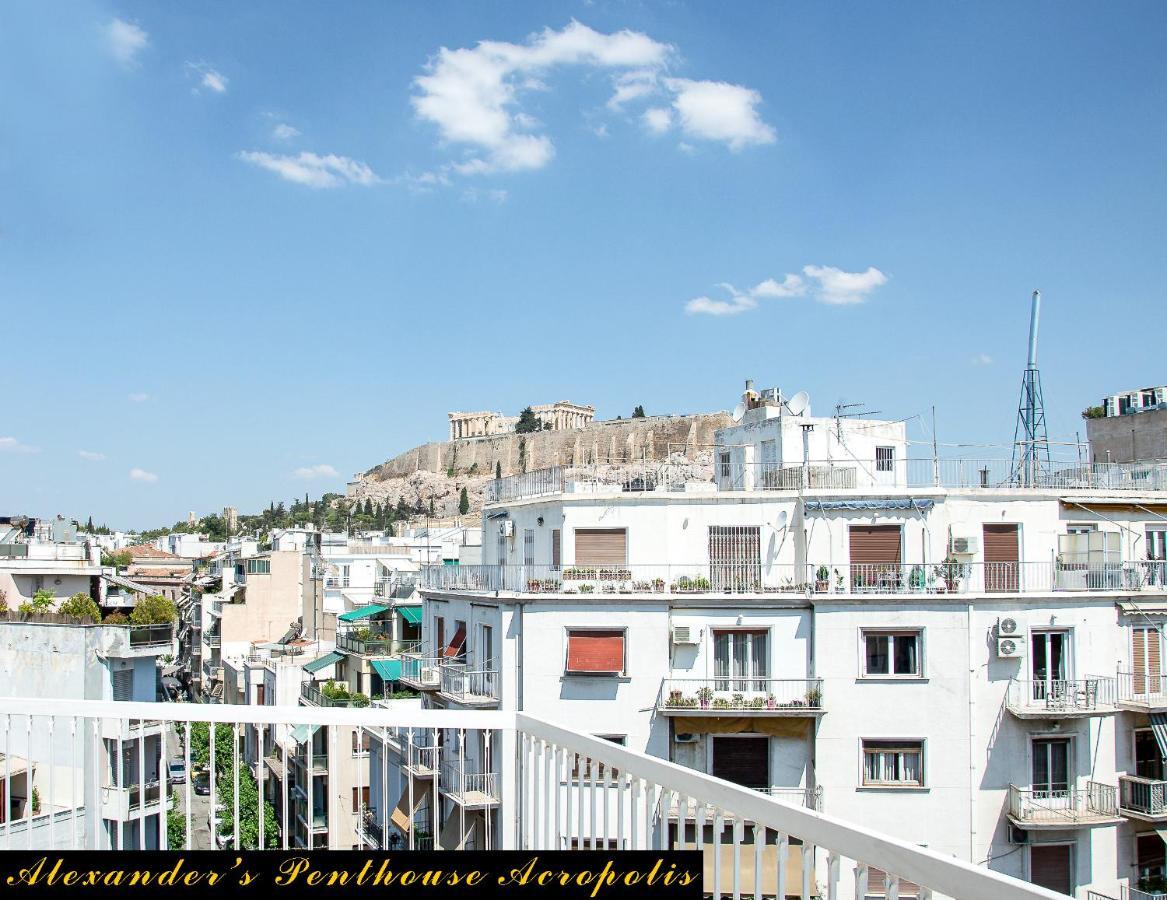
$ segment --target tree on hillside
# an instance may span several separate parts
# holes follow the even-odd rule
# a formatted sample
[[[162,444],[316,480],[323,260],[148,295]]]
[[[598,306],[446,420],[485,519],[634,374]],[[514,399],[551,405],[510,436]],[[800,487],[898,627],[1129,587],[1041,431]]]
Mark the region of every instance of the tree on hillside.
[[[501,462],[496,460],[495,473],[495,479],[498,480],[502,479]]]
[[[87,520],[86,532],[91,534],[94,533],[94,525],[93,520],[91,515]]]
[[[543,424],[534,414],[532,408],[529,406],[523,409],[515,426],[515,433],[522,434],[536,432],[542,430]]]
[[[458,511],[460,515],[464,515],[468,514],[470,507],[467,490],[464,485],[461,489],[459,500]]]
[[[643,405],[637,405],[634,409],[631,418],[645,418],[646,416]]]

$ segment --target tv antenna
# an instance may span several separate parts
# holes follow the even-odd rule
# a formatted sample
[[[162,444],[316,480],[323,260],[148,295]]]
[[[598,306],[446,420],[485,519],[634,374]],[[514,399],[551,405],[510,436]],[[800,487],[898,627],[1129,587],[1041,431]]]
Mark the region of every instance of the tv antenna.
[[[1034,290],[1031,299],[1031,315],[1027,366],[1024,371],[1016,425],[1012,463],[1012,480],[1023,487],[1036,485],[1043,465],[1047,472],[1051,466],[1049,443],[1039,371],[1037,365],[1037,349],[1040,308],[1040,291]]]

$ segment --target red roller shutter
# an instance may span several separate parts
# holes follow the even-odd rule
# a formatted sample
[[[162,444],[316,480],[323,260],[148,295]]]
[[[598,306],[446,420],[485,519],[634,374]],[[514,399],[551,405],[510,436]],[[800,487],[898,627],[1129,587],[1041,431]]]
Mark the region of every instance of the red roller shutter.
[[[445,649],[443,655],[447,658],[457,657],[461,653],[466,637],[466,629],[464,625],[460,625],[457,629],[450,643]]]
[[[984,580],[986,592],[1016,592],[1018,588],[1019,560],[1019,530],[1017,524],[984,524],[983,531],[985,574]]]
[[[575,543],[575,566],[622,566],[626,564],[627,556],[627,529],[576,529],[574,533]]]
[[[574,673],[622,673],[624,666],[624,631],[573,631],[568,633],[567,660],[566,671]]]

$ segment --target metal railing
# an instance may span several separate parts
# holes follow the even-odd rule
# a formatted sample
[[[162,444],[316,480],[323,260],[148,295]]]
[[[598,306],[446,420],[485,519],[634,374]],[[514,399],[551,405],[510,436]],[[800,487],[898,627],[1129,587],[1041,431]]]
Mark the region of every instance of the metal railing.
[[[379,656],[394,656],[404,653],[416,651],[421,642],[396,640],[388,633],[373,632],[368,634],[359,629],[336,633],[336,649],[360,655]]]
[[[1011,709],[1025,713],[1083,713],[1114,710],[1117,696],[1117,681],[1115,677],[1089,676],[1083,679],[1070,680],[1064,679],[1011,680],[1008,693],[1007,704]]]
[[[486,489],[486,503],[494,503],[564,492],[566,469],[560,465],[510,476],[488,482]]]
[[[458,762],[442,762],[439,772],[439,788],[441,792],[451,796],[464,805],[470,805],[483,802],[499,802],[498,784],[498,774],[491,772],[482,772],[470,771]]]
[[[1117,696],[1119,702],[1151,709],[1156,708],[1167,708],[1167,674],[1156,672],[1130,672],[1118,671],[1117,676]]]
[[[143,625],[129,625],[129,642],[131,647],[140,647],[170,644],[174,635],[174,624],[167,623],[165,624]]]
[[[74,810],[100,801],[97,775],[121,753],[93,740],[106,720],[162,719],[182,740],[184,761],[189,769],[192,723],[206,722],[228,727],[229,759],[220,740],[210,741],[211,796],[240,799],[238,774],[253,767],[243,756],[241,733],[253,729],[261,748],[296,726],[315,726],[332,735],[342,729],[362,729],[376,737],[395,727],[447,732],[446,755],[453,754],[446,784],[463,791],[462,800],[485,807],[479,848],[536,851],[572,846],[637,850],[692,848],[696,837],[706,860],[706,893],[773,895],[773,879],[791,865],[801,881],[800,898],[865,896],[868,872],[887,871],[889,891],[908,881],[933,894],[971,900],[1060,900],[1056,893],[945,854],[751,790],[560,725],[517,712],[428,710],[405,708],[332,709],[297,706],[244,706],[0,698],[0,715],[7,724],[0,749],[43,765],[49,750],[63,771],[85,771],[86,777],[70,778],[50,791]],[[313,777],[294,796],[304,796],[303,807],[294,801],[288,778],[275,780],[268,766],[257,762],[253,771],[260,797],[275,797],[275,812],[256,817],[257,845],[288,850],[299,839],[310,849],[319,844],[312,828],[302,838],[290,816],[318,809],[328,787]],[[134,845],[121,829],[105,829],[99,818],[80,815],[61,824],[89,823],[71,838],[58,832],[44,841],[93,850],[119,850]],[[175,810],[178,841],[192,850],[197,830],[190,778],[185,785],[161,784],[163,802]],[[242,802],[225,803],[219,830],[240,850]],[[469,781],[474,765],[465,750],[482,746],[496,762],[494,779]],[[373,754],[368,774],[356,766],[355,785],[360,796],[366,775],[384,786],[391,773],[384,754]],[[595,762],[602,785],[568,778],[575,757]],[[31,828],[16,837],[0,825],[0,849],[33,849]],[[383,789],[376,805],[384,828],[393,798]],[[161,740],[150,758],[164,768],[168,749]],[[147,812],[139,809],[128,828],[147,828]],[[173,829],[159,829],[160,849],[166,849]],[[490,808],[474,791],[497,798],[497,812]],[[276,752],[287,762],[291,751],[282,739]],[[752,858],[755,864],[751,869],[736,863]],[[47,779],[57,766],[44,764]]]
[[[1009,816],[1018,822],[1037,825],[1072,825],[1085,821],[1116,818],[1118,814],[1116,787],[1089,780],[1086,787],[1081,789],[1024,789],[1014,785],[1009,785],[1008,802]]]
[[[444,657],[437,655],[431,655],[418,651],[403,653],[401,657],[401,681],[417,688],[434,690],[439,688],[441,684],[441,674],[440,667],[444,661]]]
[[[785,679],[745,676],[726,676],[710,678],[667,678],[662,680],[656,703],[657,711],[683,713],[695,711],[732,711],[756,714],[783,714],[814,713],[823,710],[823,682],[822,678]]]
[[[1124,810],[1129,810],[1150,817],[1167,816],[1167,781],[1152,779],[1130,775],[1120,775],[1118,780],[1119,784],[1119,806]]]
[[[451,661],[440,664],[440,692],[462,703],[484,703],[497,702],[499,698],[499,675],[493,660],[472,667],[463,662]]]
[[[348,708],[357,708],[368,707],[371,702],[370,698],[363,694],[331,694],[317,687],[311,682],[304,682],[301,686],[301,698],[306,702],[314,706],[323,707]]]
[[[1082,566],[1052,560],[1031,562],[987,563],[953,562],[926,563],[806,564],[756,563],[580,565],[491,565],[427,566],[422,572],[423,589],[457,592],[539,594],[681,594],[708,593],[737,595],[800,594],[856,595],[861,594],[995,594],[1110,591],[1123,593],[1144,590],[1161,592],[1167,588],[1163,561],[1140,561]]]

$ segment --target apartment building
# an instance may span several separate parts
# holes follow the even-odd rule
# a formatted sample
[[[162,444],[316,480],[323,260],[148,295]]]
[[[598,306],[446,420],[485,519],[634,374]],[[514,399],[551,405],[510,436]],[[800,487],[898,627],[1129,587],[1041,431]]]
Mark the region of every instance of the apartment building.
[[[504,480],[484,510],[484,565],[428,568],[424,574],[422,646],[404,659],[403,680],[422,691],[425,708],[511,708],[585,726],[592,734],[1066,893],[1140,891],[1163,875],[1163,766],[1167,742],[1160,706],[1167,494],[1115,468],[1056,464],[1030,487],[1017,487],[1006,460],[913,459],[900,423],[813,417],[771,393],[748,392],[738,424],[717,433],[712,480],[692,466],[663,462],[634,474],[552,470]],[[392,808],[393,838],[408,846],[412,800],[424,796],[436,812],[438,841],[453,817],[459,823],[454,844],[471,844],[502,824],[490,816],[505,773],[484,745],[455,755],[460,770],[445,771],[441,751],[423,749],[451,735],[413,735],[414,747],[384,742],[389,767],[435,751],[436,794],[401,773],[371,805]]]
[[[57,722],[58,730],[38,731],[16,719],[9,722],[0,740],[0,815],[11,846],[32,846],[55,850],[87,845],[97,849],[158,849],[165,846],[165,804],[161,784],[165,779],[165,731],[161,721],[108,721],[90,730]],[[23,618],[11,613],[0,619],[0,697],[153,702],[160,698],[159,657],[173,653],[173,627],[90,624],[51,614]],[[79,766],[78,757],[93,764]]]
[[[48,590],[63,599],[77,593],[89,594],[101,605],[107,585],[102,576],[113,572],[100,566],[100,550],[94,541],[79,537],[75,524],[61,519],[45,522],[22,516],[0,516],[0,593],[9,608],[14,609],[41,590]]]

